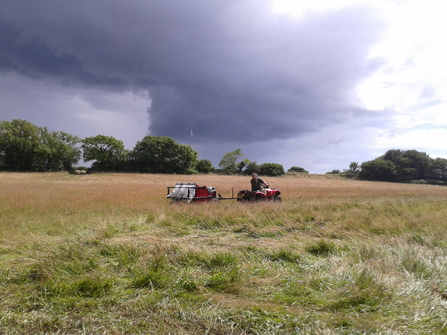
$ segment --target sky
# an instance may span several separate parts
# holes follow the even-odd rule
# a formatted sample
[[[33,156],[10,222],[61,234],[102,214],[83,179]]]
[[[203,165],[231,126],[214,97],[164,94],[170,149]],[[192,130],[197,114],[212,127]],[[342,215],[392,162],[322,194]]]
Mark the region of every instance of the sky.
[[[199,159],[210,159],[216,168],[224,153],[240,149],[251,162],[282,164],[286,170],[293,166],[303,167],[312,174],[347,169],[351,162],[362,163],[378,157],[390,149],[417,150],[435,157],[447,158],[447,65],[447,40],[443,37],[447,24],[443,16],[447,6],[441,0],[313,0],[309,1],[269,0],[1,0],[0,5],[0,121],[23,119],[51,130],[64,131],[82,138],[102,134],[121,140],[129,151],[147,135],[172,137],[179,143],[190,145],[199,155]]]

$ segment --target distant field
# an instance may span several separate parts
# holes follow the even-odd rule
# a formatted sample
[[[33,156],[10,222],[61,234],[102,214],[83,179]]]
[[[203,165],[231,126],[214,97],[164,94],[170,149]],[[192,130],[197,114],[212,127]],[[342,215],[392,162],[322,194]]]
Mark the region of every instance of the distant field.
[[[166,187],[179,182],[195,182],[200,185],[213,186],[226,198],[249,186],[249,177],[208,175],[99,174],[87,175],[70,175],[66,173],[0,173],[0,334],[128,334],[132,333],[209,334],[446,334],[447,278],[447,187],[345,180],[333,175],[291,175],[263,179],[282,192],[283,203],[240,204],[233,200],[222,201],[218,204],[172,204],[166,198]]]

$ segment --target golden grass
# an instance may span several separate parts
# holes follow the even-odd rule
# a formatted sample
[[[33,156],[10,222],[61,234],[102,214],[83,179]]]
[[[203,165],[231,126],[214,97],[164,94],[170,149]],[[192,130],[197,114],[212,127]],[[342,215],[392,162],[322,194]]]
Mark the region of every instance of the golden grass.
[[[136,226],[150,224],[163,226],[154,235],[164,237],[177,228],[174,219],[197,218],[199,227],[202,217],[202,225],[229,226],[237,225],[239,220],[249,230],[256,226],[263,226],[263,221],[267,222],[264,232],[296,228],[296,222],[301,221],[303,230],[317,226],[326,226],[325,233],[341,234],[361,230],[361,226],[373,224],[378,231],[385,229],[401,231],[416,221],[432,220],[434,213],[444,214],[437,210],[447,198],[447,188],[438,186],[352,181],[333,177],[299,174],[277,178],[265,178],[272,186],[281,190],[284,201],[281,205],[271,203],[242,205],[233,200],[224,200],[218,207],[213,204],[187,205],[181,204],[174,206],[165,198],[168,186],[173,186],[177,182],[195,182],[200,185],[214,186],[223,197],[235,196],[239,190],[248,188],[250,178],[241,176],[193,175],[115,174],[72,175],[65,173],[0,173],[1,228],[3,241],[22,240],[24,235],[35,235],[40,239],[46,235],[59,237],[86,229],[94,232],[116,224]],[[417,213],[412,215],[411,206],[400,207],[414,201]],[[375,217],[376,206],[387,207]],[[332,227],[327,223],[335,221],[337,225]],[[421,198],[430,200],[421,203]],[[443,219],[437,216],[436,221]],[[373,216],[375,221],[369,222]]]
[[[115,323],[105,333],[123,334],[132,332],[145,333],[149,330],[177,334],[198,333],[231,334],[277,333],[330,334],[400,334],[441,333],[446,331],[445,303],[442,295],[447,289],[445,274],[447,267],[447,187],[355,181],[333,176],[303,175],[297,174],[265,179],[271,186],[281,189],[283,202],[247,204],[225,199],[219,203],[191,204],[172,204],[166,197],[167,187],[179,182],[195,182],[200,185],[213,186],[226,198],[249,186],[249,177],[209,175],[96,174],[90,175],[70,175],[66,173],[0,173],[0,270],[0,295],[4,298],[0,304],[0,332],[10,332],[26,318],[28,323],[21,326],[22,333],[76,333],[81,320],[86,333],[104,333],[102,326],[110,317]]]

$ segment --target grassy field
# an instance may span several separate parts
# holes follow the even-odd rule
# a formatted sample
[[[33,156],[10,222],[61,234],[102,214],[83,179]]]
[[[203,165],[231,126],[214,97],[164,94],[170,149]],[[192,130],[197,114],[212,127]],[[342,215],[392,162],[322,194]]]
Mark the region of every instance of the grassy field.
[[[196,182],[200,185],[215,186],[222,196],[231,196],[231,187],[236,191],[249,187],[249,177],[206,175],[199,176],[122,174],[71,175],[64,173],[0,173],[0,334],[447,334],[447,188],[436,186],[364,182],[340,179],[335,176],[297,175],[263,179],[282,191],[283,203],[243,204],[230,200],[206,204],[171,204],[166,198],[166,187],[179,182]]]

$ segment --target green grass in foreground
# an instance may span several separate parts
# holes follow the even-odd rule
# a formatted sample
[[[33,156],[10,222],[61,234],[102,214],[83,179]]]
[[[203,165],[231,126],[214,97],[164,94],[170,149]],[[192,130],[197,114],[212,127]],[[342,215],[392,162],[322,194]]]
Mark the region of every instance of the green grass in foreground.
[[[3,231],[0,247],[0,334],[129,334],[133,333],[206,334],[447,334],[447,301],[442,293],[447,290],[447,233],[445,229],[447,207],[444,198],[414,195],[378,198],[287,199],[281,204],[242,205],[234,202],[188,206],[157,202],[130,210],[126,205],[106,204],[90,207],[83,212],[65,207],[64,211],[53,203],[36,211],[24,209],[15,212],[6,206],[0,207]]]

